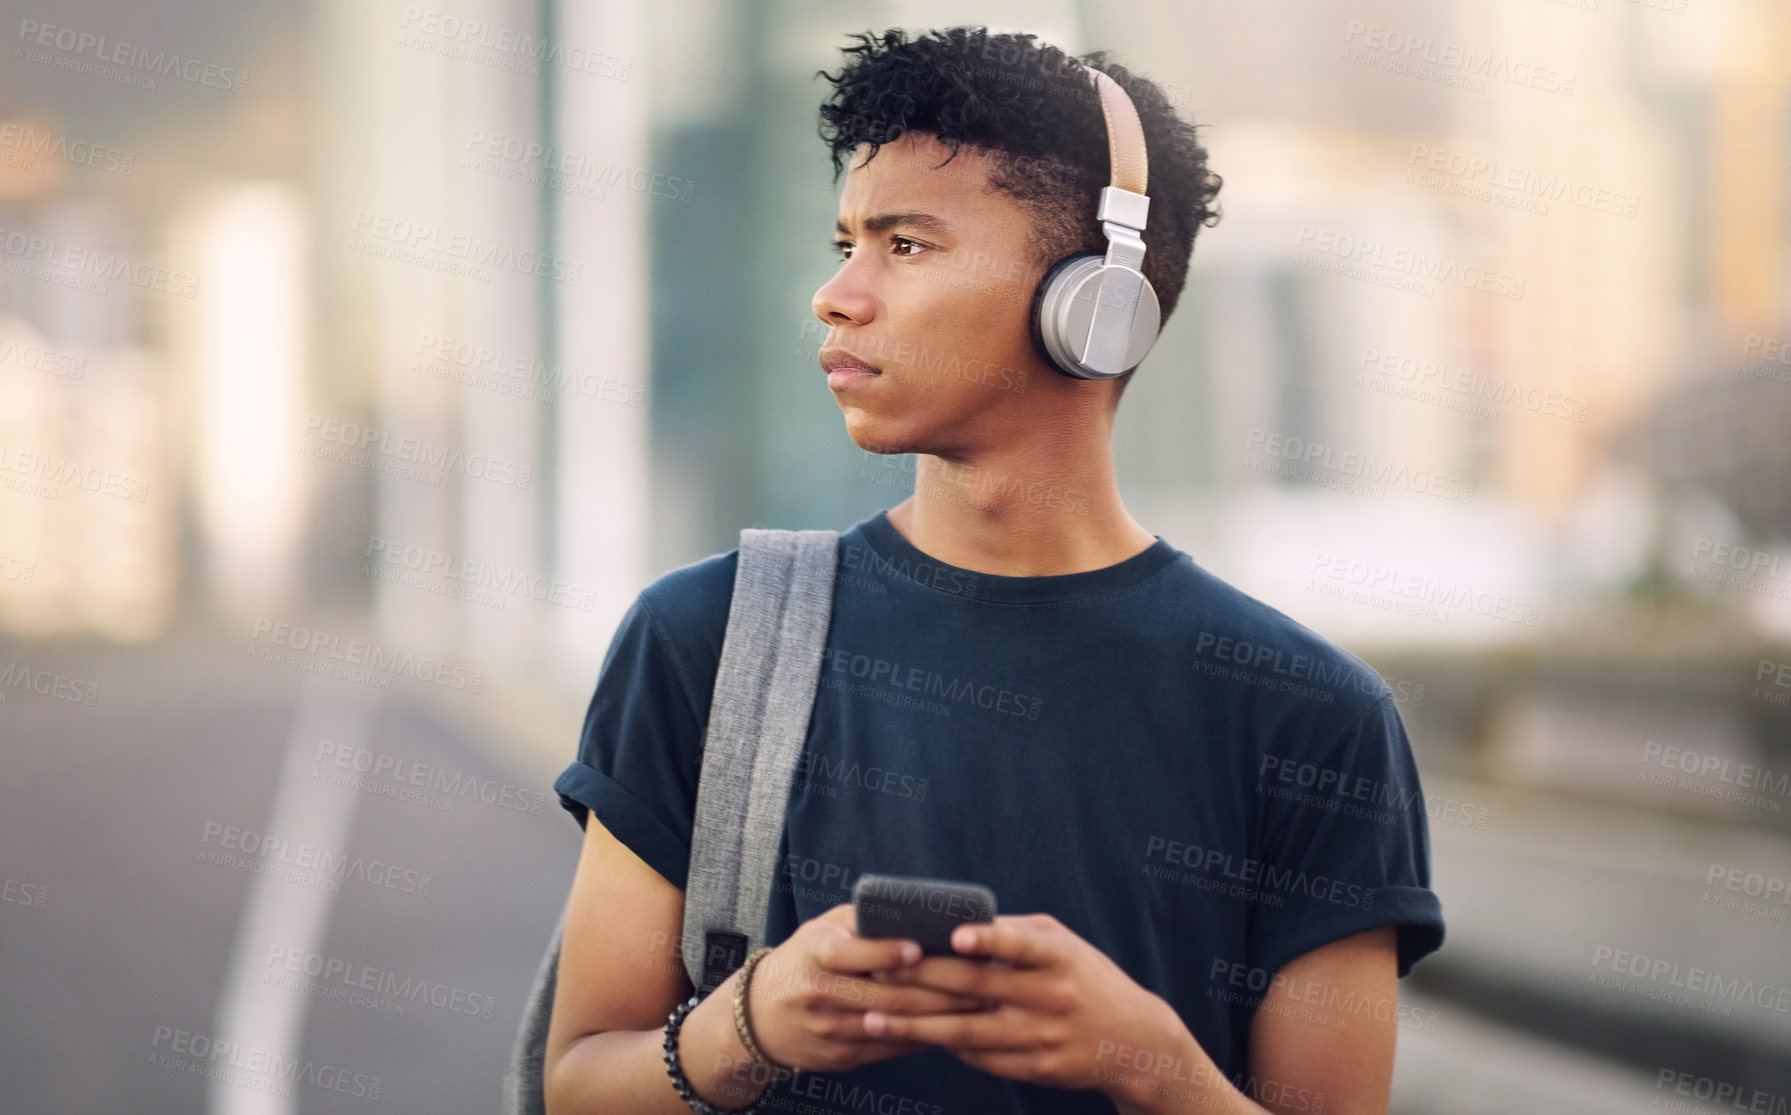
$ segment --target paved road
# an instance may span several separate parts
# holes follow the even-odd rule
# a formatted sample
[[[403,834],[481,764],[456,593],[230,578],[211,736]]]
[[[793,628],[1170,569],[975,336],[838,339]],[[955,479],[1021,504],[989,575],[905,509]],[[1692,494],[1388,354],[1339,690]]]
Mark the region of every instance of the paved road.
[[[376,703],[314,689],[308,723],[294,729],[309,674],[248,658],[245,641],[126,649],[0,646],[0,670],[17,663],[49,694],[10,684],[0,705],[0,980],[0,1109],[9,1113],[266,1111],[421,1112],[492,1110],[525,992],[577,861],[578,829],[545,785],[522,785],[430,712],[425,684],[401,677]],[[348,776],[386,757],[372,785],[396,792],[412,777],[451,790],[452,810],[331,783],[315,775]],[[268,1094],[277,1056],[292,1097]],[[192,1068],[246,1070],[214,1085]],[[353,744],[355,707],[374,712]],[[547,793],[539,814],[513,807]],[[219,1055],[206,1047],[234,1036],[234,1049]],[[286,820],[269,825],[282,792]],[[306,991],[307,968],[327,979]],[[256,868],[284,868],[287,878],[258,874]],[[339,828],[335,843],[310,837]]]

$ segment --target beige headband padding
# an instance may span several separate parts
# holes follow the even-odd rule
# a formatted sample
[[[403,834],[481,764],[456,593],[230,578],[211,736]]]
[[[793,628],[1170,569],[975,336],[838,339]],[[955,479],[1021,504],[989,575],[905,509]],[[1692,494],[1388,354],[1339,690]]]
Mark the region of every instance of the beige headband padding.
[[[1148,156],[1143,129],[1135,107],[1130,98],[1114,79],[1102,71],[1089,67],[1091,78],[1100,98],[1108,135],[1113,186],[1139,194],[1146,194],[1148,181]]]

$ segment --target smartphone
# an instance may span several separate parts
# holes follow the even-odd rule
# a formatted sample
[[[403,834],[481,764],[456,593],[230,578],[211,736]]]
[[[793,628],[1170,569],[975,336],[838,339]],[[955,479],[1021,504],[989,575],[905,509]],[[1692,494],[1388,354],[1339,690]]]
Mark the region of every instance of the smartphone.
[[[858,936],[870,938],[903,938],[918,941],[925,955],[960,955],[950,945],[951,933],[958,924],[992,922],[997,910],[995,895],[988,887],[974,883],[909,876],[865,874],[858,879],[851,892]]]

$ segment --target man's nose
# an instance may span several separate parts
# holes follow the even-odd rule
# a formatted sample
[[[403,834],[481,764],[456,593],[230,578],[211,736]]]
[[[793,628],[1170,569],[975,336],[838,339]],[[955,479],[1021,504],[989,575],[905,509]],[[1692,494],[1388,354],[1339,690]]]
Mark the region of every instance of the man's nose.
[[[853,268],[853,261],[849,260],[832,277],[817,290],[812,300],[812,309],[816,316],[828,325],[851,324],[865,325],[875,313],[875,303],[859,272]]]

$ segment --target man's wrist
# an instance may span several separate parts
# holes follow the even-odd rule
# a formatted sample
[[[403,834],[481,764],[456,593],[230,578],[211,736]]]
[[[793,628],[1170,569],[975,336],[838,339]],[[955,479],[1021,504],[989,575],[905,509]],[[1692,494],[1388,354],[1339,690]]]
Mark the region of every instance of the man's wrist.
[[[1097,1088],[1112,1102],[1121,1115],[1169,1115],[1186,1112],[1201,1112],[1205,1115],[1230,1115],[1234,1112],[1260,1113],[1263,1109],[1248,1101],[1225,1077],[1166,1000],[1156,997],[1160,1008],[1152,1012],[1155,1026],[1128,1042],[1104,1042],[1097,1067]]]
[[[746,1108],[758,1099],[775,1078],[775,1074],[757,1063],[740,1041],[732,1018],[732,996],[740,974],[738,970],[690,1011],[684,1022],[679,1041],[681,1064],[690,1087],[704,1101],[719,1108]]]

